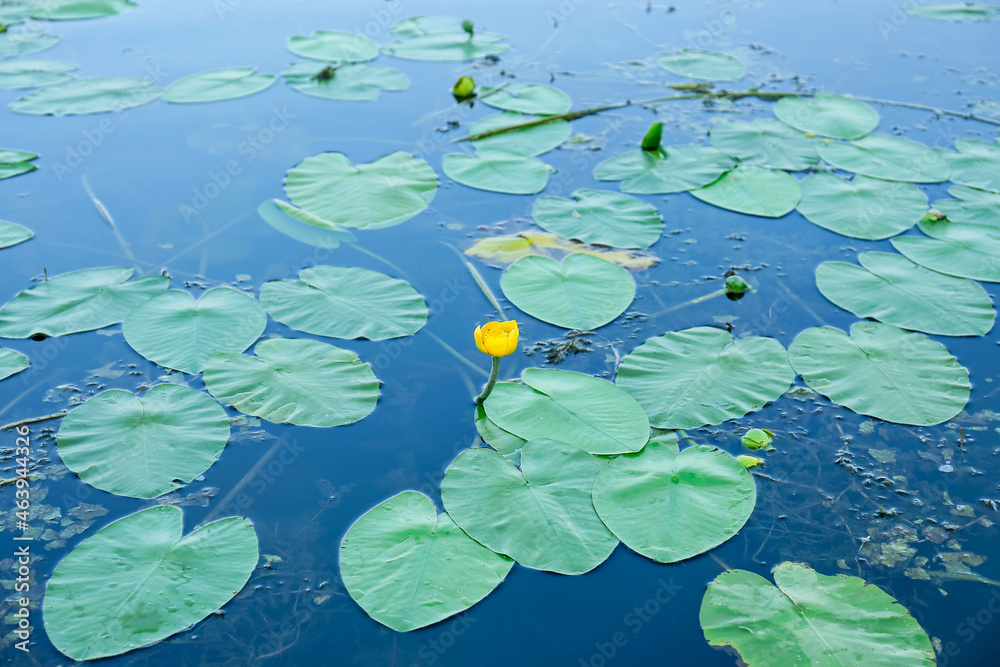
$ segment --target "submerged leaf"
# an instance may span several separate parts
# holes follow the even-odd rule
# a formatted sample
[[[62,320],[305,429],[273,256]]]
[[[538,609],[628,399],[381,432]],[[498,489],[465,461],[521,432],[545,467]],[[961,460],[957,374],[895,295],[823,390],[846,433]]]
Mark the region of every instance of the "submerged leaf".
[[[279,231],[298,241],[321,248],[335,249],[342,243],[353,243],[358,240],[349,230],[341,225],[323,219],[307,211],[277,199],[272,199],[262,203],[257,210],[259,215],[270,225]]]

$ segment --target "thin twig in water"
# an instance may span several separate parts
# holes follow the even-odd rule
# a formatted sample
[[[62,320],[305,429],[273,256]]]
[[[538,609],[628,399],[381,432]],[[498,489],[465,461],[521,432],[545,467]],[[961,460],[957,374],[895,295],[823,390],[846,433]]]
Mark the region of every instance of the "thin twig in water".
[[[56,413],[38,417],[28,418],[8,424],[0,428],[0,430],[7,430],[18,426],[45,421],[66,416],[69,412],[65,412]]]

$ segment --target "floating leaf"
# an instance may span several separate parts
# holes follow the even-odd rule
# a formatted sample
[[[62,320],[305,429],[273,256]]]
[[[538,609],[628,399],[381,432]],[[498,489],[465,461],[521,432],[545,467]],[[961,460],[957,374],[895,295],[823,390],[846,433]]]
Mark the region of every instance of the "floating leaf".
[[[819,156],[816,150],[816,140],[808,137],[785,124],[772,119],[757,119],[752,124],[747,122],[727,120],[714,125],[710,132],[710,139],[713,146],[745,162],[776,169],[795,171],[807,169],[819,162]]]
[[[497,553],[504,554],[530,568],[572,575],[588,572],[608,558],[618,542],[601,521],[593,507],[591,491],[597,475],[608,463],[559,440],[534,439],[521,449],[520,470],[498,452],[488,448],[474,448],[463,451],[447,469],[441,484],[442,501],[452,519],[472,538]]]
[[[66,73],[76,70],[78,66],[72,63],[60,61],[38,60],[16,60],[7,62],[0,62],[0,90],[11,90],[37,88],[71,80],[73,76]]]
[[[321,427],[337,426],[356,422],[368,415],[374,408],[379,394],[379,384],[369,365],[361,361],[353,352],[317,341],[274,338],[259,342],[254,349],[255,357],[234,353],[216,354],[207,361],[203,374],[207,389],[219,401],[243,413],[259,417],[271,422]]]
[[[123,13],[137,6],[129,0],[45,0],[36,4],[40,5],[32,9],[31,17],[38,20],[47,20],[51,21],[96,19]]]
[[[32,115],[78,115],[117,111],[139,106],[152,101],[162,94],[162,90],[145,87],[153,83],[153,79],[126,77],[97,77],[76,80],[34,91],[19,98],[9,105],[10,111]]]
[[[937,151],[938,155],[943,156],[951,168],[950,180],[955,183],[1000,194],[1000,143],[970,140],[956,140],[955,144],[958,152],[942,150]]]
[[[55,45],[59,40],[60,36],[39,32],[6,32],[0,34],[0,58],[7,58],[25,55],[47,49]]]
[[[261,204],[256,211],[270,225],[279,231],[298,241],[321,248],[336,249],[342,242],[353,243],[358,239],[346,228],[340,225],[323,219],[307,211],[277,199],[271,199]]]
[[[133,349],[147,359],[164,367],[192,374],[200,373],[211,355],[223,352],[243,352],[263,333],[267,320],[264,310],[254,298],[234,289],[222,287],[208,290],[196,302],[190,293],[179,290],[169,290],[153,297],[130,312],[125,319],[123,327],[124,338]]]
[[[8,149],[0,149],[0,163],[15,163],[28,162],[36,159],[40,156],[32,152]]]
[[[230,517],[209,523],[183,537],[183,512],[175,506],[161,506],[147,509],[115,521],[81,543],[59,563],[46,586],[42,612],[46,633],[55,648],[72,659],[82,661],[117,655],[161,641],[196,624],[222,607],[245,586],[259,558],[256,534],[250,521],[241,517]]]
[[[925,267],[948,275],[990,282],[1000,282],[1000,264],[997,260],[1000,255],[1000,228],[985,225],[958,223],[945,220],[936,222],[920,221],[919,226],[921,231],[931,238],[908,236],[894,238],[891,242],[895,249],[912,261]]]
[[[570,138],[572,131],[570,123],[564,120],[554,120],[543,124],[507,132],[475,141],[473,144],[478,151],[496,149],[533,156],[539,155],[554,149],[566,142]],[[469,135],[478,134],[535,120],[539,117],[510,112],[503,112],[484,117],[469,128]]]
[[[8,26],[22,23],[30,17],[31,8],[28,6],[5,3],[6,4],[0,5],[0,23]]]
[[[24,355],[14,350],[4,348],[0,348],[0,381],[18,373],[28,368],[30,364],[28,358]]]
[[[296,90],[315,97],[338,100],[378,100],[381,91],[400,91],[409,89],[410,82],[407,76],[396,69],[367,63],[340,65],[329,63],[324,67],[312,60],[289,64],[282,73],[286,82]]]
[[[517,235],[480,238],[465,252],[469,255],[481,258],[492,266],[503,267],[512,263],[524,256],[549,256],[549,250],[555,250],[569,254],[578,253],[587,254],[630,270],[643,270],[656,265],[659,260],[655,255],[637,250],[619,250],[590,246],[577,242],[564,239],[554,234],[535,232],[523,232]]]
[[[174,384],[160,384],[151,388],[141,399],[129,392],[117,389],[101,392],[70,412],[63,420],[58,433],[59,454],[66,466],[91,486],[119,495],[138,498],[154,498],[179,488],[203,473],[219,458],[230,436],[230,425],[225,410],[209,396],[190,388]]]
[[[709,327],[697,327],[651,338],[622,359],[615,383],[630,393],[645,410],[653,426],[666,429],[692,428],[740,417],[780,397],[790,386],[795,374],[789,363],[785,349],[774,338],[748,337],[734,340],[726,330]]]
[[[256,67],[237,67],[203,72],[183,78],[169,85],[163,92],[163,100],[172,103],[205,103],[239,98],[251,95],[264,90],[272,85],[276,77],[270,74],[254,75]]]
[[[506,297],[519,309],[546,322],[571,329],[592,330],[611,322],[626,310],[635,297],[635,282],[626,270],[590,255],[580,253],[567,256],[561,263],[547,257],[529,256],[519,259],[501,277],[501,287]]]
[[[558,439],[591,454],[606,455],[638,451],[646,444],[650,428],[642,409],[632,397],[611,383],[588,375],[551,369],[528,368],[522,374],[522,384],[500,382],[484,403],[486,416],[501,428],[528,441],[539,439]]]
[[[821,157],[836,168],[884,180],[923,183],[935,183],[948,180],[950,173],[949,165],[939,154],[923,145],[905,138],[882,135],[870,135],[851,143],[834,142],[821,142],[816,146]]]
[[[822,92],[810,97],[783,97],[775,104],[774,113],[777,118],[788,125],[803,132],[839,139],[850,140],[859,139],[867,135],[875,129],[879,121],[878,113],[868,105],[848,97]]]
[[[318,30],[308,37],[302,36],[294,36],[289,38],[286,44],[289,51],[301,57],[315,60],[331,62],[365,62],[375,59],[380,51],[377,44],[366,36],[359,34],[343,32]]]
[[[843,262],[823,262],[816,270],[817,287],[824,296],[837,305],[862,318],[871,318],[906,329],[932,334],[955,336],[984,336],[993,326],[995,315],[989,296],[978,284],[970,280],[948,276],[920,267],[904,257],[889,253],[867,252],[858,257],[863,268]]]
[[[800,184],[802,196],[797,208],[800,213],[812,222],[826,229],[846,236],[868,240],[880,240],[895,236],[911,228],[927,210],[927,197],[919,189],[909,183],[896,183],[859,175],[849,181],[831,173],[816,173],[803,180]]]
[[[502,454],[507,455],[519,450],[527,441],[500,427],[487,416],[483,405],[479,404],[476,408],[475,417],[475,425],[478,433],[483,441]]]
[[[662,232],[663,222],[656,209],[642,200],[627,195],[601,190],[581,189],[573,193],[572,200],[555,197],[543,197],[536,200],[532,209],[532,216],[542,228],[566,238],[577,239],[586,243],[603,245],[620,248],[647,248],[658,240]]]
[[[463,20],[457,17],[440,15],[422,15],[403,19],[390,26],[389,33],[394,35],[417,36],[439,33],[459,32],[463,30],[462,26]]]
[[[992,193],[962,186],[954,186],[947,191],[956,199],[940,200],[933,202],[932,207],[943,212],[950,221],[954,222],[989,225],[1000,228],[1000,194]]]
[[[775,656],[781,656],[781,664],[846,665],[851,664],[884,667],[899,665],[935,665],[935,654],[930,640],[910,614],[891,596],[860,578],[846,575],[824,576],[802,563],[785,562],[773,567],[775,586],[757,574],[743,570],[731,570],[721,574],[708,586],[701,606],[699,619],[707,641],[713,646],[734,648],[745,665],[773,664]]]
[[[285,190],[294,204],[327,221],[355,228],[372,229],[388,227],[402,223],[424,210],[433,199],[437,189],[437,175],[427,163],[405,152],[394,152],[369,163],[354,165],[345,155],[335,152],[327,152],[308,158],[289,171],[285,180]]]
[[[742,78],[746,73],[746,68],[744,64],[733,56],[720,52],[688,48],[676,53],[662,53],[657,56],[657,62],[659,66],[675,74],[687,77],[711,81],[734,81]]]
[[[384,45],[381,50],[388,55],[406,59],[425,61],[468,61],[489,56],[495,56],[510,50],[510,45],[500,43],[505,39],[504,35],[485,32],[480,32],[470,35],[464,31],[456,32],[436,32],[411,36]]]
[[[358,519],[347,532],[340,549],[341,576],[348,593],[373,619],[398,632],[405,632],[427,626],[466,610],[487,596],[503,581],[514,563],[511,559],[493,552],[474,540],[458,527],[447,513],[438,515],[433,502],[420,492],[404,491],[373,508]]]
[[[131,310],[167,288],[168,278],[160,276],[149,276],[126,282],[133,275],[133,269],[114,267],[82,270],[52,277],[30,289],[21,292],[0,309],[0,338],[26,338],[39,334],[55,336],[98,329],[121,322]]]
[[[515,194],[534,194],[544,189],[548,179],[548,166],[531,156],[499,149],[491,148],[476,152],[476,156],[455,153],[444,155],[442,169],[447,176],[460,183],[469,187],[496,192]]]
[[[736,164],[731,157],[715,148],[695,145],[665,147],[666,158],[641,149],[616,156],[604,161],[595,168],[594,179],[602,181],[623,181],[621,191],[634,194],[664,194],[692,190],[713,182]]]
[[[781,217],[792,211],[800,200],[801,192],[799,184],[794,177],[783,171],[769,169],[750,164],[742,164],[726,173],[716,181],[702,188],[690,191],[692,195],[701,200],[721,208],[751,215],[776,218]]]
[[[480,91],[479,99],[485,104],[494,108],[526,114],[549,115],[557,115],[571,111],[572,101],[568,95],[555,87],[531,83],[524,83],[514,82],[497,88],[485,87]]]
[[[2,180],[33,171],[38,167],[30,162],[6,163],[0,162],[0,180]]]
[[[904,11],[909,15],[945,21],[960,22],[977,22],[993,20],[1000,14],[1000,9],[994,6],[969,3],[933,3],[931,4],[917,4],[904,7]]]
[[[944,422],[958,414],[966,405],[970,393],[969,374],[944,346],[920,334],[906,332],[892,325],[866,321],[853,324],[849,335],[838,329],[826,327],[808,329],[800,334],[789,347],[789,358],[793,366],[811,388],[858,413],[897,423],[916,425],[931,425]]]
[[[26,228],[11,222],[0,221],[0,249],[16,245],[33,238],[34,234]]]
[[[701,445],[690,446],[679,453],[668,445],[650,442],[640,453],[623,455],[613,460],[598,475],[593,487],[593,503],[599,516],[615,536],[631,549],[646,557],[662,563],[673,563],[701,554],[723,543],[735,535],[747,521],[755,506],[756,490],[752,477],[734,457],[717,448]]]
[[[272,318],[295,329],[312,334],[347,339],[366,338],[372,340],[383,340],[412,335],[421,329],[427,321],[428,311],[424,298],[407,283],[374,271],[354,267],[314,266],[300,270],[298,281],[284,280],[267,282],[260,289],[261,304]]]

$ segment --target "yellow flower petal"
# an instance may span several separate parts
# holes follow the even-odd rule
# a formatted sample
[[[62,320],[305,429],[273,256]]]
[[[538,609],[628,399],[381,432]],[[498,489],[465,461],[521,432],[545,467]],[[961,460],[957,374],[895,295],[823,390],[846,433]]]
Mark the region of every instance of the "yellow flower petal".
[[[519,333],[516,321],[503,322],[491,321],[475,329],[474,335],[478,348],[485,353],[495,357],[507,356],[516,351]]]

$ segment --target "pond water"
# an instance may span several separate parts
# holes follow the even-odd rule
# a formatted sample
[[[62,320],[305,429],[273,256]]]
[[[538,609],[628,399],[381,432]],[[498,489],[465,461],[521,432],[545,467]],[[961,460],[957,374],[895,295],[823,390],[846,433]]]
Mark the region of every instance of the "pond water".
[[[686,47],[724,51],[747,63],[747,77],[721,86],[734,90],[826,91],[975,113],[997,119],[997,22],[951,23],[908,16],[897,3],[865,0],[612,3],[584,0],[534,2],[181,0],[145,2],[121,16],[48,25],[62,41],[37,57],[78,63],[80,76],[152,77],[160,87],[203,70],[250,65],[273,75],[298,58],[286,51],[285,39],[323,29],[360,32],[386,44],[390,23],[421,14],[459,15],[506,36],[513,47],[495,62],[425,62],[379,57],[409,77],[411,88],[368,102],[331,101],[302,95],[280,80],[260,94],[224,102],[184,105],[158,101],[119,113],[58,117],[1,112],[0,146],[38,152],[38,172],[0,181],[0,218],[32,229],[34,240],[0,251],[0,302],[47,276],[93,267],[130,265],[140,275],[170,274],[172,287],[193,292],[227,284],[255,296],[263,284],[316,264],[361,267],[403,278],[425,297],[431,313],[423,331],[403,339],[332,341],[368,361],[383,385],[372,415],[350,426],[315,428],[246,420],[209,471],[171,497],[183,507],[185,532],[209,519],[241,514],[254,522],[262,554],[275,556],[219,614],[160,643],[105,661],[109,665],[735,665],[736,655],[707,645],[698,614],[707,584],[728,567],[770,576],[779,561],[802,561],[822,573],[856,575],[893,595],[943,648],[938,664],[993,665],[1000,646],[997,596],[1000,565],[994,499],[1000,498],[997,336],[935,338],[969,370],[973,392],[963,413],[939,426],[915,427],[869,419],[807,390],[790,393],[742,418],[687,431],[694,441],[744,455],[739,439],[747,427],[770,428],[778,437],[757,485],[757,506],[741,532],[714,550],[676,564],[657,564],[620,545],[606,562],[584,576],[561,576],[516,565],[496,591],[461,615],[413,632],[397,633],[372,620],[346,593],[337,567],[340,543],[353,521],[383,500],[413,488],[439,505],[443,471],[461,451],[477,443],[472,398],[485,380],[490,361],[475,348],[471,330],[497,315],[457,253],[477,238],[529,229],[533,198],[463,187],[443,174],[440,162],[474,121],[492,112],[481,103],[455,105],[450,88],[460,75],[472,75],[481,86],[516,79],[557,86],[573,99],[573,109],[673,94],[663,84],[687,81],[655,66],[656,54]],[[691,327],[732,325],[734,336],[769,336],[787,347],[804,328],[826,325],[846,330],[859,318],[827,301],[816,287],[815,268],[826,260],[854,262],[863,251],[895,252],[889,241],[856,240],[819,228],[796,211],[774,220],[726,211],[683,194],[638,196],[658,208],[665,233],[650,250],[660,263],[633,274],[638,289],[627,314],[588,336],[589,350],[550,364],[542,348],[567,332],[500,303],[520,326],[520,350],[502,361],[501,380],[536,365],[613,378],[617,361],[650,337]],[[308,156],[338,150],[359,165],[400,149],[424,158],[439,174],[439,191],[429,208],[400,226],[357,232],[358,246],[315,249],[280,234],[256,214],[261,201],[284,197],[284,174]],[[32,368],[0,383],[0,424],[64,411],[102,389],[151,387],[167,373],[129,348],[119,326],[41,341],[4,339],[3,346],[28,355]],[[573,133],[592,138],[542,155],[552,169],[544,195],[567,195],[580,188],[618,189],[591,176],[597,163],[637,146],[652,120],[664,121],[663,145],[706,143],[706,130],[722,119],[771,118],[773,102],[750,99],[706,105],[697,99],[615,110],[572,121]],[[33,541],[33,599],[37,602],[60,559],[104,525],[154,503],[96,491],[62,466],[55,445],[56,420],[31,424],[38,479],[32,500],[48,514],[34,522],[58,533],[77,519],[92,521],[81,533]],[[876,104],[880,133],[901,135],[930,146],[953,148],[955,139],[997,140],[996,126],[924,110]],[[71,664],[48,641],[36,606],[30,654],[2,645],[4,665]],[[13,579],[13,486],[2,489],[4,586]],[[739,302],[718,298],[682,305],[717,290],[732,267],[756,288]],[[2,432],[2,478],[15,476],[14,433]],[[501,270],[468,257],[498,297]],[[264,336],[318,338],[269,320]],[[961,577],[947,554],[968,552],[977,565]],[[946,184],[918,185],[931,202],[948,197]],[[940,539],[924,530],[930,521],[955,527]],[[201,375],[168,378],[204,390]],[[115,221],[116,231],[101,217],[87,187]],[[25,91],[0,91],[4,107]]]

